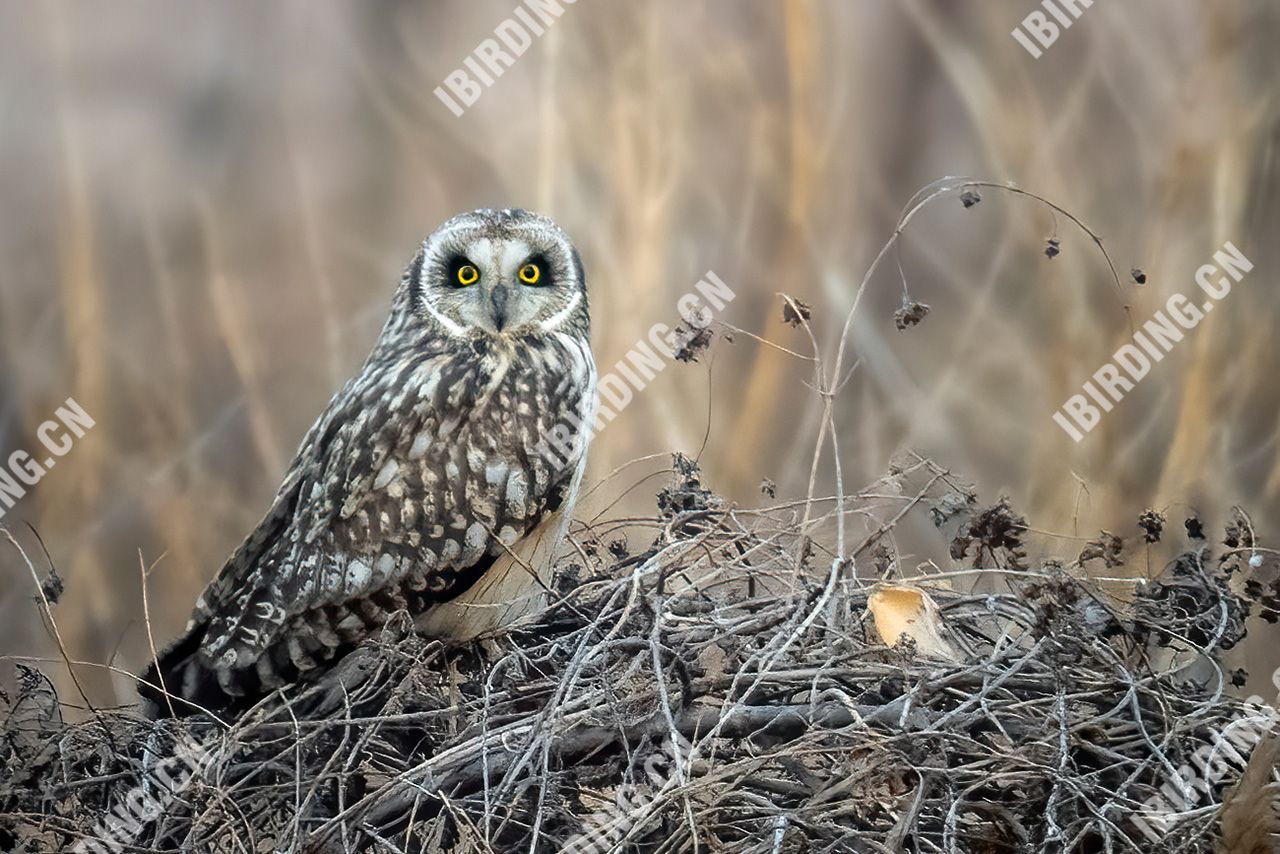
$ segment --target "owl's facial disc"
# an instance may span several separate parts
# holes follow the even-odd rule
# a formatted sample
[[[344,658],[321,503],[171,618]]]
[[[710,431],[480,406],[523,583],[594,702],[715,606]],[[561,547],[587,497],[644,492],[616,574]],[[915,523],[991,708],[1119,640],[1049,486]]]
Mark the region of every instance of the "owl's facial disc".
[[[490,335],[519,334],[530,332],[545,308],[555,304],[559,285],[542,251],[524,240],[480,238],[470,242],[449,260],[446,290],[437,300],[447,314],[466,328],[478,330]]]
[[[526,213],[521,216],[485,211],[456,218],[442,227],[425,242],[420,287],[421,307],[452,336],[522,336],[548,332],[560,326],[584,301],[581,273],[575,255],[564,234],[547,219]]]

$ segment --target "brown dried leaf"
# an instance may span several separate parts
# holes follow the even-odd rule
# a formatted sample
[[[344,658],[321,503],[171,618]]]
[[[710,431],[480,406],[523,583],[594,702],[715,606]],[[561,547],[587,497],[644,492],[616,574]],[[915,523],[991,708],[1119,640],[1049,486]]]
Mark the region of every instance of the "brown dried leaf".
[[[947,638],[948,630],[936,604],[927,592],[913,585],[881,585],[868,598],[868,608],[873,616],[877,632],[884,643],[895,647],[904,635],[913,640],[918,651],[929,656],[959,662],[965,660]]]

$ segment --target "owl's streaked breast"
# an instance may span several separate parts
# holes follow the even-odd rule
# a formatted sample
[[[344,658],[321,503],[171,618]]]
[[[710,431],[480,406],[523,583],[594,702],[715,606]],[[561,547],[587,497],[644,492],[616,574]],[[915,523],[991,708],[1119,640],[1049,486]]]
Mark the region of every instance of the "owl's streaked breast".
[[[559,425],[576,431],[591,385],[583,346],[561,335],[494,343],[481,340],[382,375],[398,405],[385,409],[382,418],[352,432],[353,462],[344,477],[330,478],[329,506],[341,509],[330,527],[334,546],[355,557],[398,551],[419,561],[422,572],[430,566],[469,566],[486,554],[494,554],[526,532],[554,499],[553,489],[572,472],[538,453],[544,437]]]

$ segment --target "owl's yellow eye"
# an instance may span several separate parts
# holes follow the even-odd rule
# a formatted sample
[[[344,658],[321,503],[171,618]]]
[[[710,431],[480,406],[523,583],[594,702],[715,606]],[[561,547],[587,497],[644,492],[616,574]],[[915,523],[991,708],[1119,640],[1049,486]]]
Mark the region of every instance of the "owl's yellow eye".
[[[542,268],[536,263],[531,263],[526,264],[520,268],[518,275],[521,282],[528,285],[535,285],[540,282],[542,274]]]
[[[456,280],[460,286],[468,286],[476,283],[480,276],[478,269],[474,265],[468,264],[464,264],[457,269],[456,276]]]

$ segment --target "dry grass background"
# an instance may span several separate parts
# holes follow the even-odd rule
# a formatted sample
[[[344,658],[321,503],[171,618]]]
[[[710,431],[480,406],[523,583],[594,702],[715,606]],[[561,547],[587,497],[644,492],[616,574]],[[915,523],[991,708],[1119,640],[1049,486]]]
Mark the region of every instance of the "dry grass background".
[[[902,204],[922,185],[949,173],[1013,182],[1054,199],[1102,233],[1119,266],[1143,266],[1150,284],[1125,291],[1139,321],[1192,283],[1193,270],[1229,239],[1258,265],[1225,303],[1078,447],[1050,421],[1051,412],[1123,341],[1129,330],[1100,257],[1059,217],[1063,254],[1050,262],[1041,252],[1056,223],[1042,207],[995,193],[967,212],[956,202],[930,208],[907,233],[898,256],[913,296],[934,307],[923,326],[898,334],[890,320],[901,293],[894,263],[881,269],[853,326],[858,371],[836,405],[848,483],[870,482],[899,447],[913,446],[977,482],[985,498],[1005,491],[1040,530],[1085,541],[1102,526],[1130,535],[1140,507],[1205,511],[1215,523],[1233,502],[1249,507],[1264,537],[1280,501],[1276,368],[1276,207],[1280,9],[1268,0],[1132,0],[1097,4],[1037,62],[1008,35],[1031,2],[686,0],[657,3],[579,1],[464,117],[454,118],[430,92],[513,8],[514,2],[26,4],[0,3],[0,450],[32,447],[35,427],[71,394],[99,424],[4,522],[31,521],[69,586],[55,613],[73,656],[139,668],[145,658],[138,563],[159,561],[149,584],[156,635],[179,629],[198,590],[263,511],[302,432],[373,342],[398,274],[422,236],[451,213],[480,206],[523,205],[553,214],[578,240],[591,278],[597,360],[610,366],[710,268],[738,291],[725,320],[783,345],[804,348],[803,333],[781,324],[779,290],[813,304],[815,328],[832,344],[866,266],[890,233]],[[779,497],[803,495],[821,408],[808,388],[809,366],[739,334],[697,365],[671,367],[593,446],[595,477],[639,455],[665,454],[625,483],[663,465],[669,449],[699,452],[710,486],[752,504],[763,476],[779,482]],[[18,555],[0,558],[0,651],[53,655]],[[96,701],[131,701],[129,682],[89,668],[82,676]],[[654,480],[617,505],[619,480],[594,493],[587,516],[650,500]],[[1264,643],[1252,652],[1255,668],[1276,663]]]

